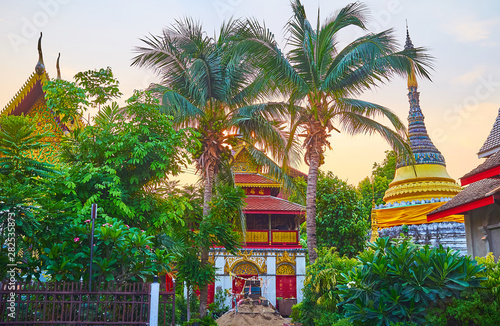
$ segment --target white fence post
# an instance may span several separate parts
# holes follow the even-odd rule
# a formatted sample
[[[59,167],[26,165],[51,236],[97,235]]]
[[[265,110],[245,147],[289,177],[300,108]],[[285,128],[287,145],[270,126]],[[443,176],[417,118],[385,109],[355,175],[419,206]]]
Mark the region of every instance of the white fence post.
[[[151,285],[150,290],[150,314],[149,325],[152,326],[158,326],[158,321],[159,299],[159,285],[157,276],[154,276],[154,281]]]

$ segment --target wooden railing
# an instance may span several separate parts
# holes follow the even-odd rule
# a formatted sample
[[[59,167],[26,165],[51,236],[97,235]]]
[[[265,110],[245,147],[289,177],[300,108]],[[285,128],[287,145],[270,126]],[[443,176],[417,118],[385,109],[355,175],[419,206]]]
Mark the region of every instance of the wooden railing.
[[[246,230],[246,243],[252,245],[260,244],[263,245],[295,245],[299,243],[298,230],[289,230],[285,231],[281,230],[271,230],[271,232],[268,230]],[[269,233],[271,233],[271,241],[269,241]]]

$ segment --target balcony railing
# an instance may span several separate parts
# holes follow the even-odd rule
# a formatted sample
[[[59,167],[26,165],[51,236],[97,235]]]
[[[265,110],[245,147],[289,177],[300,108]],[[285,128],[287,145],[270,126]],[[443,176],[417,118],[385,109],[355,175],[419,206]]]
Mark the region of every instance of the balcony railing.
[[[299,243],[298,230],[290,230],[286,231],[280,230],[246,230],[246,243],[252,245],[260,244],[261,245],[296,245]],[[269,236],[271,232],[271,241],[269,241]]]

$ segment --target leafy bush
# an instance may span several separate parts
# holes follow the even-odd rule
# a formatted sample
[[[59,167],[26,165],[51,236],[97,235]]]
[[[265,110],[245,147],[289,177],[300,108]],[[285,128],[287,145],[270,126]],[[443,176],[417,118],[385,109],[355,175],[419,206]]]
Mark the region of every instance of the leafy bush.
[[[94,241],[93,272],[93,280],[100,282],[105,281],[115,281],[119,282],[130,281],[143,281],[147,278],[171,270],[169,265],[174,257],[164,249],[153,249],[153,236],[147,235],[145,231],[125,225],[122,220],[107,218],[105,224],[95,226]],[[76,223],[68,230],[66,237],[46,248],[40,256],[41,270],[46,270],[53,280],[60,281],[77,281],[81,279],[87,280],[89,273],[91,223],[88,219],[83,225]]]
[[[395,243],[387,238],[380,238],[374,243],[369,244],[370,249],[365,251],[357,257],[362,264],[354,268],[345,275],[345,284],[339,286],[339,294],[344,301],[339,304],[345,309],[345,315],[352,321],[359,321],[365,324],[388,325],[399,323],[415,323],[419,324],[425,322],[426,310],[433,305],[442,303],[454,297],[458,298],[461,292],[467,288],[478,287],[482,279],[478,274],[483,271],[484,267],[468,257],[459,256],[459,252],[443,248],[419,247],[405,237],[399,243]]]
[[[493,254],[491,253],[484,257],[478,257],[476,260],[486,268],[479,275],[485,278],[481,283],[482,288],[474,289],[468,289],[461,294],[460,298],[453,298],[449,303],[440,305],[429,311],[426,317],[429,324],[438,326],[457,325],[500,325],[500,314],[497,313],[500,309],[500,298],[499,294],[500,282],[500,263],[495,263]]]
[[[226,304],[227,298],[229,298],[229,294],[221,289],[217,289],[214,296],[214,301],[213,303],[209,305],[209,310],[213,318],[213,319],[217,319],[228,311],[230,307]]]
[[[298,321],[307,326],[310,325],[330,325],[342,317],[338,312],[337,305],[341,300],[336,292],[337,286],[343,282],[341,274],[345,273],[358,264],[357,260],[345,257],[340,257],[339,253],[335,252],[335,248],[323,248],[318,251],[318,257],[313,265],[308,266],[303,290],[304,298],[301,304],[294,306],[292,315],[293,321]]]

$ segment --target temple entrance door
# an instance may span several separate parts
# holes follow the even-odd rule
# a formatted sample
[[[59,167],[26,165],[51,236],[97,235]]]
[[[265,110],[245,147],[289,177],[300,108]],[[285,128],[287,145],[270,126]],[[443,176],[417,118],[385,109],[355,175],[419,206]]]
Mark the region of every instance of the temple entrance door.
[[[284,299],[295,298],[297,297],[296,279],[296,275],[277,275],[276,278],[276,298],[280,298],[280,297]],[[278,299],[276,305],[279,309],[278,304]]]

